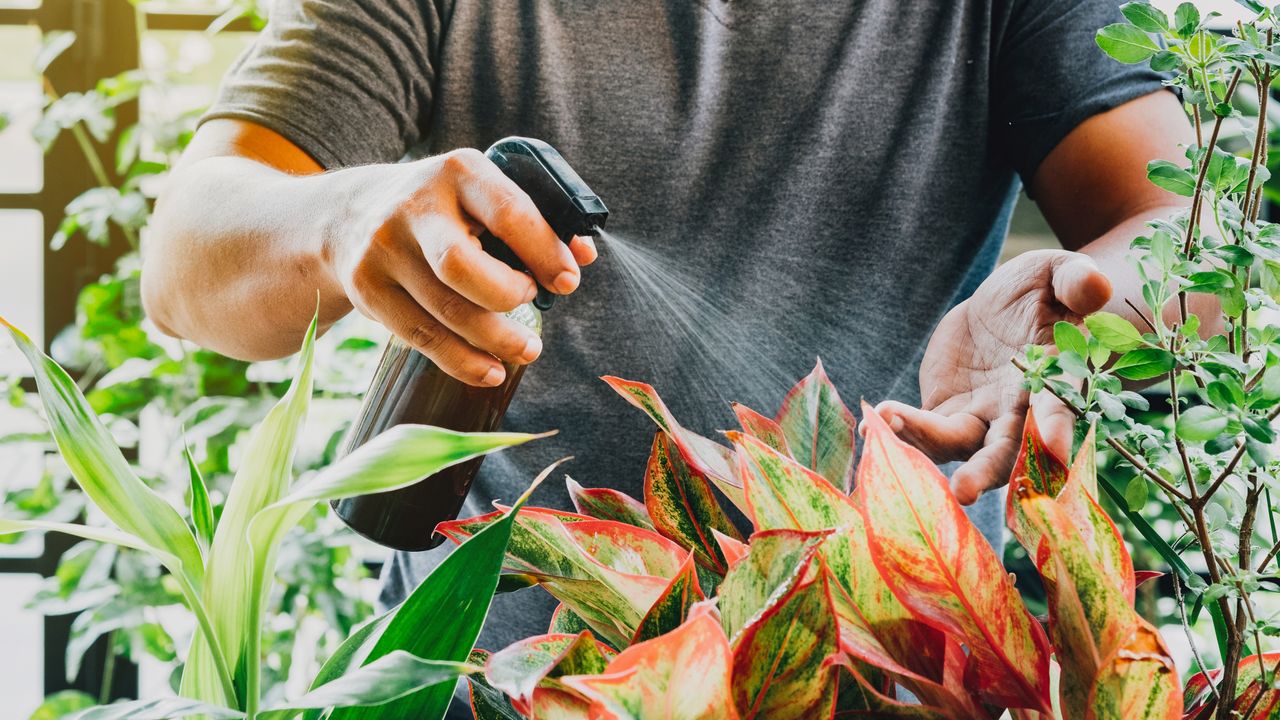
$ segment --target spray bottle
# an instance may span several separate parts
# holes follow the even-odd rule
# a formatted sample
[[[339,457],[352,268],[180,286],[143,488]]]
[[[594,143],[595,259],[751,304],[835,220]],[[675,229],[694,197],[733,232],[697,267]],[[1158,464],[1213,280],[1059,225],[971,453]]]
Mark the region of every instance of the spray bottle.
[[[505,363],[506,379],[496,387],[473,387],[451,377],[423,355],[394,337],[387,344],[357,418],[347,437],[344,453],[353,450],[394,425],[408,423],[431,425],[464,432],[489,432],[497,430],[526,367]],[[337,515],[356,532],[378,543],[398,550],[419,551],[436,547],[444,538],[433,532],[438,523],[456,518],[484,457],[452,466],[399,490],[335,501],[332,505]],[[529,195],[559,239],[567,243],[576,235],[595,235],[604,227],[609,210],[553,148],[535,139],[512,137],[496,142],[485,155]],[[541,312],[551,308],[555,296],[540,286],[534,300],[506,314],[541,335]],[[501,240],[487,233],[480,238],[484,250],[520,271],[528,271],[513,251]]]

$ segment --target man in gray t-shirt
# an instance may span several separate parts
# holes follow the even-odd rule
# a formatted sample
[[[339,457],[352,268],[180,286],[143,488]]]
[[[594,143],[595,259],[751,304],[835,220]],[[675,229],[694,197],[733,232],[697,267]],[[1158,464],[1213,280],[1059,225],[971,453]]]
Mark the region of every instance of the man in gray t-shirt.
[[[545,356],[530,368],[505,420],[511,430],[561,429],[559,436],[488,458],[464,513],[483,513],[494,498],[512,499],[551,458],[574,454],[569,472],[586,486],[612,486],[638,496],[653,427],[596,378],[610,373],[654,384],[685,425],[707,434],[732,425],[731,399],[771,414],[788,385],[821,359],[847,399],[872,401],[901,434],[940,461],[965,461],[953,475],[957,495],[967,504],[1007,480],[1027,403],[1008,358],[1025,343],[1048,341],[1053,323],[1103,307],[1127,315],[1124,298],[1140,296],[1123,256],[1147,218],[1173,211],[1182,201],[1145,181],[1147,160],[1179,157],[1190,132],[1176,99],[1147,68],[1113,63],[1093,44],[1095,29],[1118,19],[1115,0],[786,0],[277,0],[266,29],[235,65],[163,196],[145,252],[144,301],[159,327],[235,357],[264,358],[295,352],[320,292],[322,328],[356,308],[408,340],[452,374],[476,385],[501,380],[500,358],[522,362]],[[556,147],[612,209],[610,226],[628,245],[596,247],[587,238],[561,245],[524,195],[475,150],[509,134],[537,137]],[[481,252],[475,238],[486,227],[510,245],[545,286],[567,296],[548,314],[542,343],[496,313],[531,298],[535,284]],[[1024,183],[1067,249],[1026,254],[992,273],[1019,185]],[[490,648],[545,629],[551,605],[540,589],[499,597],[481,645]],[[386,598],[393,602],[438,561],[443,550],[393,561]],[[636,291],[636,266],[664,282],[693,286],[707,304],[668,303]],[[1036,414],[1060,449],[1070,440],[1070,418],[1048,404]],[[564,487],[550,482],[535,502],[564,508]]]

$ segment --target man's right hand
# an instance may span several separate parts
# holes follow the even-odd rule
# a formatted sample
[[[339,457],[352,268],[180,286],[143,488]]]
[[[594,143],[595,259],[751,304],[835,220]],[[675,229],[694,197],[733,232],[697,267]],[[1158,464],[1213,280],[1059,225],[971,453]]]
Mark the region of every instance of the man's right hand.
[[[333,233],[326,257],[331,271],[356,309],[378,321],[454,377],[475,386],[495,386],[506,377],[501,361],[522,365],[538,358],[542,345],[537,334],[502,314],[534,299],[538,283],[558,294],[572,293],[580,283],[580,266],[593,262],[597,254],[590,239],[579,237],[567,246],[559,240],[527,194],[501,172],[482,152],[467,149],[400,165],[376,166],[387,177],[378,190],[386,194],[361,211],[356,222]],[[478,237],[487,230],[511,247],[533,274],[517,271],[482,250]]]
[[[581,267],[595,260],[596,249],[589,238],[575,238],[567,247],[545,222],[530,198],[479,151],[466,149],[407,163],[367,165],[329,172],[283,136],[252,122],[218,119],[201,126],[161,196],[144,248],[143,297],[149,317],[164,331],[234,357],[255,361],[295,352],[315,308],[318,288],[322,332],[354,307],[433,360],[449,375],[476,386],[495,386],[505,379],[503,363],[524,364],[539,356],[542,342],[532,331],[502,315],[535,297],[536,282],[561,295],[578,288]],[[479,237],[488,231],[509,246],[533,275],[516,271],[481,249]]]

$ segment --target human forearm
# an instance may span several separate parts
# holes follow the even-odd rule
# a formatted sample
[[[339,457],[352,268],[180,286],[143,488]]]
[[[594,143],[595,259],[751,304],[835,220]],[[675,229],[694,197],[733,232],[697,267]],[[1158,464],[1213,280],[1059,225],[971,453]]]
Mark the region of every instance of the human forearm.
[[[182,168],[161,198],[144,253],[143,296],[149,315],[163,331],[237,358],[254,359],[277,357],[296,351],[319,299],[321,328],[325,328],[350,311],[351,304],[332,271],[330,261],[333,231],[352,215],[351,203],[360,199],[358,169],[319,175],[292,176],[243,157],[210,157]]]

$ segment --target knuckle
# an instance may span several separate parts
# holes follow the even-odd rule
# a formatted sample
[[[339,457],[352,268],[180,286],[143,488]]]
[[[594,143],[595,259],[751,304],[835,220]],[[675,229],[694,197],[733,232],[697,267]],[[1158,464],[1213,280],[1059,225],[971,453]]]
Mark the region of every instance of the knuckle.
[[[456,324],[468,318],[470,314],[470,303],[463,297],[455,293],[450,293],[441,299],[436,308],[438,316],[447,323]]]
[[[445,153],[442,157],[442,166],[445,171],[454,175],[463,175],[468,173],[480,163],[486,160],[485,156],[479,151],[473,148],[460,148]]]
[[[436,258],[436,271],[440,280],[446,284],[452,286],[462,281],[468,274],[468,264],[463,247],[455,243],[447,243],[439,251]]]
[[[499,227],[494,230],[510,234],[520,234],[528,232],[542,219],[529,200],[514,193],[506,193],[495,199],[493,211],[494,221]]]
[[[442,326],[434,322],[423,322],[415,325],[411,331],[408,340],[411,345],[434,359],[439,360],[439,356],[447,345],[448,333]]]

